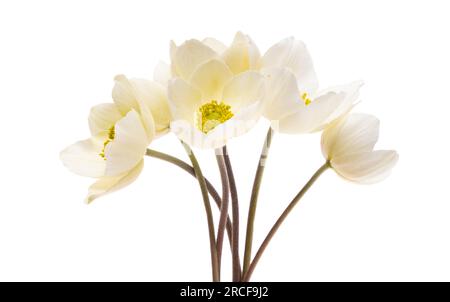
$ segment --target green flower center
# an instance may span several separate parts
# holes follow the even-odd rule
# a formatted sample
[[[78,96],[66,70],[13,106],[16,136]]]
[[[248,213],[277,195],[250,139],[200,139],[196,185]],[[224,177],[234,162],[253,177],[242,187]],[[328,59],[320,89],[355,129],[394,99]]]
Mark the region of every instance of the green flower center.
[[[114,140],[115,136],[115,126],[111,126],[113,127],[109,128],[108,133],[107,139],[104,141],[103,146],[101,153],[99,153],[100,157],[101,157],[105,160],[106,160],[105,151],[106,146],[111,142]]]
[[[198,111],[198,115],[197,126],[202,132],[207,133],[212,130],[217,126],[225,122],[233,117],[233,114],[231,110],[231,106],[227,105],[222,102],[219,103],[215,100],[213,100],[201,106]]]

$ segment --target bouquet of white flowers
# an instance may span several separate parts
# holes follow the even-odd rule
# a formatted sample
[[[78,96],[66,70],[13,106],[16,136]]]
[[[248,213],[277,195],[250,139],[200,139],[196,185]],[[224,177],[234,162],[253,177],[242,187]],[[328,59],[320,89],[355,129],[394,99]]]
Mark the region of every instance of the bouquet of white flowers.
[[[357,102],[362,82],[356,81],[348,84],[320,90],[310,55],[304,43],[293,38],[284,39],[272,46],[261,56],[258,48],[249,36],[238,32],[229,47],[212,37],[201,40],[189,40],[178,46],[171,42],[170,49],[171,64],[160,63],[155,69],[153,80],[130,79],[122,75],[116,76],[112,94],[113,102],[93,106],[89,116],[90,138],[75,143],[61,152],[61,159],[66,167],[75,173],[98,179],[90,188],[85,201],[89,203],[101,196],[127,186],[137,178],[144,165],[144,156],[154,157],[175,164],[198,179],[206,212],[210,240],[212,281],[220,281],[222,249],[226,231],[229,237],[232,255],[233,281],[249,281],[255,268],[265,249],[287,216],[321,174],[330,168],[343,178],[358,183],[373,183],[384,179],[398,160],[398,154],[392,150],[373,150],[378,139],[379,121],[371,115],[350,113]],[[277,132],[292,134],[314,133],[323,130],[321,143],[324,163],[298,193],[277,220],[252,259],[253,228],[259,192],[272,137]],[[232,166],[226,147],[228,140],[246,133],[257,123],[262,116],[271,122],[255,174],[248,214],[244,258],[241,266],[239,251],[239,201]],[[222,183],[221,196],[205,177],[191,147],[215,150]],[[170,132],[174,133],[180,140],[190,159],[191,165],[168,154],[147,148],[152,141]],[[220,212],[217,230],[213,218],[210,195],[216,204]]]

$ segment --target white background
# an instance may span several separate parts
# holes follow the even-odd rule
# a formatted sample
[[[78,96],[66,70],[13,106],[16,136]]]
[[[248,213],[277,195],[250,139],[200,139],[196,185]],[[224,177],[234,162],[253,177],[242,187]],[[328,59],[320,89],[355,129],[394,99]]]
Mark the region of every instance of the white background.
[[[91,105],[110,101],[114,75],[123,73],[129,76],[151,78],[158,59],[168,60],[168,43],[171,38],[180,44],[184,39],[212,36],[229,43],[238,29],[252,36],[262,52],[282,38],[292,35],[306,42],[312,54],[322,87],[360,79],[365,81],[357,111],[371,113],[381,118],[381,132],[378,148],[397,149],[401,159],[386,182],[371,186],[361,186],[343,180],[329,170],[308,193],[276,235],[254,274],[254,281],[450,281],[450,210],[448,161],[450,43],[448,33],[450,22],[446,1],[219,1],[1,1],[0,6],[0,134],[0,281],[206,281],[210,279],[209,245],[203,206],[196,180],[177,168],[147,157],[144,172],[135,183],[88,206],[82,202],[91,180],[71,174],[60,162],[59,153],[65,146],[88,136],[87,115]],[[255,250],[287,203],[323,161],[319,146],[320,134],[301,136],[276,135],[264,179],[256,221]],[[241,227],[245,226],[251,185],[267,123],[262,122],[247,135],[233,140],[229,145],[240,193],[241,207]],[[153,148],[187,159],[177,139],[170,134],[152,144]],[[221,189],[213,153],[197,151],[206,176]],[[229,280],[230,253],[225,249],[225,280]],[[243,248],[244,229],[240,230]]]

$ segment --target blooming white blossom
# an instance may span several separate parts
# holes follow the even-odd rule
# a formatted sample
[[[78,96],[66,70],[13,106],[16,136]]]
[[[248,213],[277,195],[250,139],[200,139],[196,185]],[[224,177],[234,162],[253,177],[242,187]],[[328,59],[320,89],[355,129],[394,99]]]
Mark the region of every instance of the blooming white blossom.
[[[68,147],[61,152],[60,157],[66,167],[73,172],[83,176],[97,178],[96,182],[90,187],[86,201],[90,202],[105,194],[119,189],[133,182],[141,172],[143,165],[143,158],[147,147],[154,138],[168,132],[170,118],[166,95],[163,88],[158,84],[149,81],[138,79],[128,79],[124,76],[120,75],[115,78],[116,82],[112,93],[114,102],[97,105],[92,108],[88,119],[91,137],[85,140],[80,141]]]
[[[322,135],[322,152],[332,168],[342,177],[351,181],[361,183],[374,183],[382,180],[388,176],[391,170],[398,161],[398,155],[396,151],[392,150],[373,150],[378,139],[379,127],[379,120],[373,116],[365,114],[351,114],[336,121],[326,128]]]
[[[180,139],[193,146],[201,148],[218,148],[224,146],[230,138],[241,135],[249,131],[258,120],[261,115],[263,107],[264,85],[263,77],[256,71],[248,70],[239,72],[246,63],[239,62],[233,59],[234,55],[232,49],[224,49],[222,53],[216,52],[220,50],[219,42],[210,40],[206,43],[196,40],[189,40],[178,47],[172,44],[171,53],[172,62],[171,67],[174,78],[170,80],[168,88],[168,97],[173,120],[171,124],[171,129]],[[206,44],[215,44],[216,50]]]

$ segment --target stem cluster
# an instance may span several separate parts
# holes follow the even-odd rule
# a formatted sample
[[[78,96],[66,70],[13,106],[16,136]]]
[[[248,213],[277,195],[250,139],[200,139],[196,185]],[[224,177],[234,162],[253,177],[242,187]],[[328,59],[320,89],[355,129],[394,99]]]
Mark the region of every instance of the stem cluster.
[[[226,230],[231,247],[233,282],[249,281],[258,263],[267,247],[277,231],[292,210],[322,173],[330,167],[329,161],[320,167],[298,193],[279,217],[267,235],[252,260],[252,249],[257,203],[266,161],[274,132],[270,127],[267,133],[257,167],[254,180],[250,202],[247,223],[243,269],[241,269],[239,250],[239,204],[237,188],[229,155],[226,146],[216,150],[216,158],[221,177],[222,189],[222,197],[218,194],[213,185],[204,177],[197,159],[192,150],[186,143],[182,142],[183,147],[188,155],[192,165],[170,155],[153,150],[148,149],[146,155],[169,162],[181,168],[196,178],[199,184],[206,214],[211,256],[212,278],[214,282],[220,281],[224,235]],[[220,211],[217,234],[216,236],[214,221],[209,196],[212,197]],[[230,199],[231,203],[232,219],[228,216]]]

